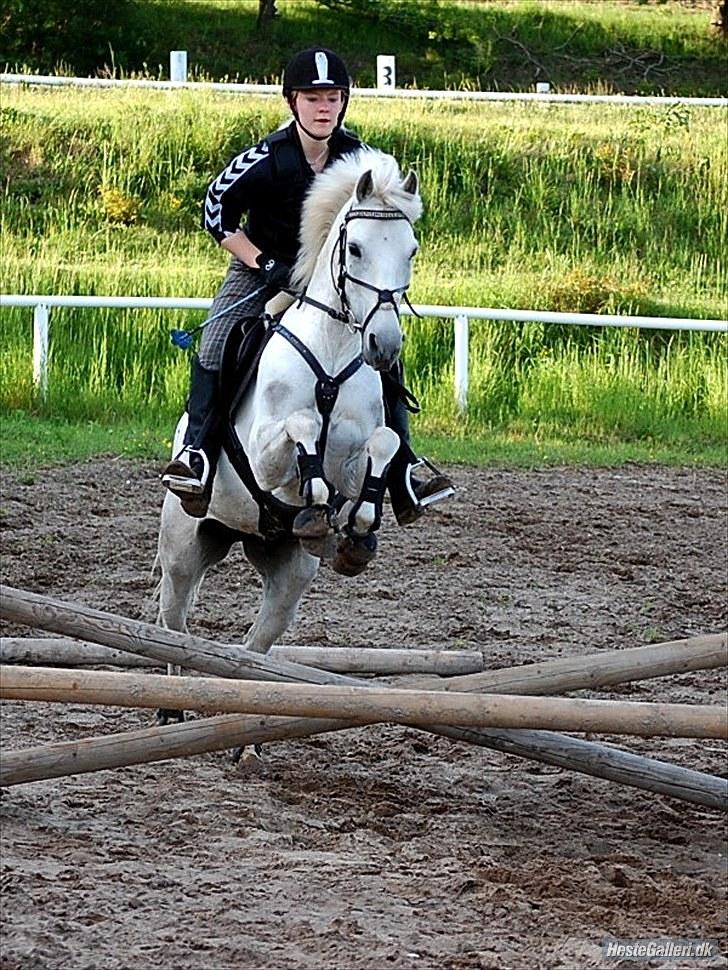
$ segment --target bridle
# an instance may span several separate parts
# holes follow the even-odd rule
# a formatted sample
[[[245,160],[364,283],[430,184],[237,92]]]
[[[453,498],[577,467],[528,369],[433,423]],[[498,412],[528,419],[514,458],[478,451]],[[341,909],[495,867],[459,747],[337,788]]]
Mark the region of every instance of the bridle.
[[[305,292],[299,296],[299,304],[306,303],[324,311],[332,318],[343,323],[353,332],[359,332],[363,335],[376,312],[383,306],[390,304],[399,321],[400,313],[395,297],[399,292],[410,310],[417,315],[412,306],[407,295],[409,284],[390,289],[381,289],[366,281],[351,275],[346,266],[346,250],[348,238],[348,224],[355,219],[400,220],[410,221],[401,210],[356,209],[352,207],[348,211],[341,223],[337,244],[332,249],[330,267],[332,284],[341,304],[340,310],[330,307],[311,298]],[[346,289],[347,282],[366,288],[377,294],[377,301],[363,321],[359,322],[354,318]],[[338,273],[335,264],[335,260],[338,255]]]

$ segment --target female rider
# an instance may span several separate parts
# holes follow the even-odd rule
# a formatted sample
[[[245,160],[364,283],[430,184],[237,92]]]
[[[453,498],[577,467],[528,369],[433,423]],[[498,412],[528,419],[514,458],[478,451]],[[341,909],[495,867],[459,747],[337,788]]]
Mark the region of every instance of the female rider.
[[[259,317],[269,299],[285,287],[297,253],[299,228],[303,199],[315,176],[339,158],[362,147],[362,142],[342,125],[349,99],[351,81],[341,57],[326,48],[312,48],[297,53],[284,69],[283,90],[294,120],[235,157],[210,186],[205,200],[204,225],[220,246],[232,255],[227,274],[213,302],[197,356],[193,358],[186,434],[182,451],[165,469],[161,481],[180,498],[187,514],[203,517],[207,512],[214,470],[220,449],[219,420],[216,409],[223,352],[227,337],[242,317]],[[399,434],[402,444],[390,466],[387,479],[393,510],[400,526],[417,520],[427,505],[453,494],[452,482],[436,472],[424,482],[410,475],[418,460],[409,446],[408,413],[398,394],[399,381],[385,382],[384,399],[388,425]]]

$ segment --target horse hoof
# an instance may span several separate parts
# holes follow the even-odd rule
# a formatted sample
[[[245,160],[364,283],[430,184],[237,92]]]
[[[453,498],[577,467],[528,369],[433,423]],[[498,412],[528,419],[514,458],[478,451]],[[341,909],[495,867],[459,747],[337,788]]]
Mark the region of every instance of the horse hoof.
[[[262,747],[259,743],[252,746],[243,746],[235,748],[232,753],[231,758],[232,763],[244,767],[249,767],[263,761],[262,752]]]
[[[324,537],[317,539],[301,539],[301,546],[307,553],[320,559],[324,559],[328,560],[334,557],[336,550],[334,533],[332,532]]]
[[[158,726],[164,726],[171,723],[185,723],[185,714],[183,710],[165,709],[158,709],[156,713],[156,718]]]
[[[353,536],[344,536],[339,542],[331,565],[334,571],[340,574],[352,577],[360,574],[376,555],[377,539],[373,532],[361,537]]]
[[[302,509],[295,517],[292,528],[293,535],[297,538],[304,540],[319,540],[324,538],[332,532],[331,511],[328,506],[314,505]]]

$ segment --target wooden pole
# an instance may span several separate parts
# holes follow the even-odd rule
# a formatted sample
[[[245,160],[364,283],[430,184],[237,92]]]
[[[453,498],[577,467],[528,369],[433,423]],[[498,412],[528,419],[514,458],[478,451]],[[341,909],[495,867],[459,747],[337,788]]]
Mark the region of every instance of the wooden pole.
[[[622,765],[612,749],[605,745],[592,745],[599,753],[585,752],[581,739],[564,738],[551,732],[465,729],[457,727],[433,727],[429,729],[431,733],[513,754],[543,763],[579,771],[598,777],[701,804],[709,804],[698,799],[712,797],[704,791],[693,791],[690,783],[661,782],[651,769],[652,761],[644,758],[644,767],[637,770]],[[0,586],[0,616],[55,633],[75,636],[134,651],[136,623],[107,614],[101,614],[35,594]],[[175,643],[196,644],[199,639],[166,631]],[[278,739],[273,732],[268,739],[262,720],[257,743]],[[187,665],[204,671],[205,657]],[[146,631],[166,632],[146,624],[142,624]],[[301,721],[300,725],[321,725],[320,721]],[[344,729],[353,725],[337,721],[337,729]],[[115,637],[113,632],[121,622],[123,631]],[[84,615],[91,611],[91,619],[87,622]],[[231,676],[246,675],[243,670]],[[177,726],[170,726],[170,731],[180,730]],[[307,732],[300,726],[301,737]]]
[[[165,664],[152,658],[140,657],[125,651],[64,637],[45,638],[15,637],[0,637],[0,663],[14,664],[71,667],[104,665],[141,668],[163,668]]]
[[[476,672],[484,669],[483,653],[479,651],[451,651],[443,649],[407,649],[301,645],[274,645],[267,655],[273,659],[288,661],[340,673],[401,674],[429,674],[439,676],[450,676]],[[0,662],[30,665],[75,667],[105,665],[128,667],[161,667],[161,663],[150,658],[136,656],[127,652],[68,638],[34,638],[0,637]]]
[[[257,654],[235,645],[224,646],[213,641],[123,617],[6,586],[0,584],[0,617],[64,636],[90,641],[145,657],[222,677],[289,682],[354,685],[359,683],[356,679],[290,662],[273,660],[267,655]]]
[[[372,687],[257,683],[217,678],[170,677],[164,675],[38,668],[0,665],[0,698],[133,707],[177,709],[352,720],[362,723],[388,722],[421,726],[454,724],[470,727],[520,728],[636,735],[728,739],[728,711],[719,706],[650,703],[499,694],[474,694]]]
[[[632,681],[724,666],[728,663],[728,634],[722,633],[650,645],[482,671],[485,651],[463,651],[325,646],[275,645],[268,654],[271,659],[295,662],[339,673],[408,674],[426,673],[431,676],[407,679],[406,687],[416,689],[438,689],[474,692],[488,691],[527,694],[558,694],[581,689],[596,689]],[[163,662],[92,643],[66,638],[0,637],[0,662],[47,666],[82,666],[161,667]]]
[[[218,676],[309,683],[358,685],[362,681],[278,659],[272,651],[266,655],[253,654],[236,645],[223,646],[216,642],[39,595],[0,585],[0,614],[3,618],[67,636],[85,639],[163,663],[171,663]],[[728,635],[719,634],[668,643],[555,660],[469,675],[463,678],[450,680],[446,688],[461,691],[498,691],[504,693],[558,693],[570,690],[602,687],[632,680],[724,665],[728,659]],[[433,687],[433,681],[421,681],[423,688]]]
[[[52,778],[156,761],[255,744],[301,737],[356,726],[350,722],[237,715],[223,715],[159,727],[153,727],[94,738],[49,744],[3,753],[0,757],[0,783],[2,787]],[[728,810],[728,780],[619,750],[611,746],[546,732],[512,730],[505,732],[488,732],[488,747],[531,759],[535,750],[542,748],[542,760],[549,764],[722,811]],[[483,744],[483,732],[473,731],[471,742]],[[463,732],[459,730],[455,736],[461,740]]]
[[[582,689],[597,689],[632,681],[666,676],[692,671],[725,667],[728,663],[728,634],[722,633],[618,650],[602,651],[593,654],[567,657],[453,677],[444,682],[428,677],[408,679],[407,686],[414,689],[435,689],[464,692],[487,692],[526,694],[559,694]]]

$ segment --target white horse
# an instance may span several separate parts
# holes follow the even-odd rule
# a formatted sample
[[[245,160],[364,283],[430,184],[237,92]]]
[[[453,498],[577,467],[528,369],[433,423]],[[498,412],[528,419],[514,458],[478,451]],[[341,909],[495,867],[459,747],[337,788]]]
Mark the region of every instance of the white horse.
[[[188,517],[175,494],[168,492],[163,505],[158,551],[161,568],[159,623],[171,629],[184,630],[192,601],[208,567],[226,557],[233,542],[241,539],[246,556],[264,579],[260,611],[243,644],[247,649],[264,653],[292,623],[299,601],[317,574],[321,557],[332,556],[333,569],[351,576],[361,571],[374,554],[388,467],[400,444],[397,434],[385,426],[380,374],[396,364],[402,343],[398,306],[409,285],[413,258],[419,248],[412,226],[423,210],[414,171],[403,180],[393,157],[365,148],[338,161],[316,179],[303,206],[300,254],[292,275],[293,289],[304,294],[270,328],[254,386],[245,394],[234,418],[234,428],[252,474],[247,488],[236,469],[235,448],[227,444],[220,459],[205,519]],[[176,432],[174,454],[180,452],[186,420],[184,415]],[[288,534],[280,525],[288,521]]]

